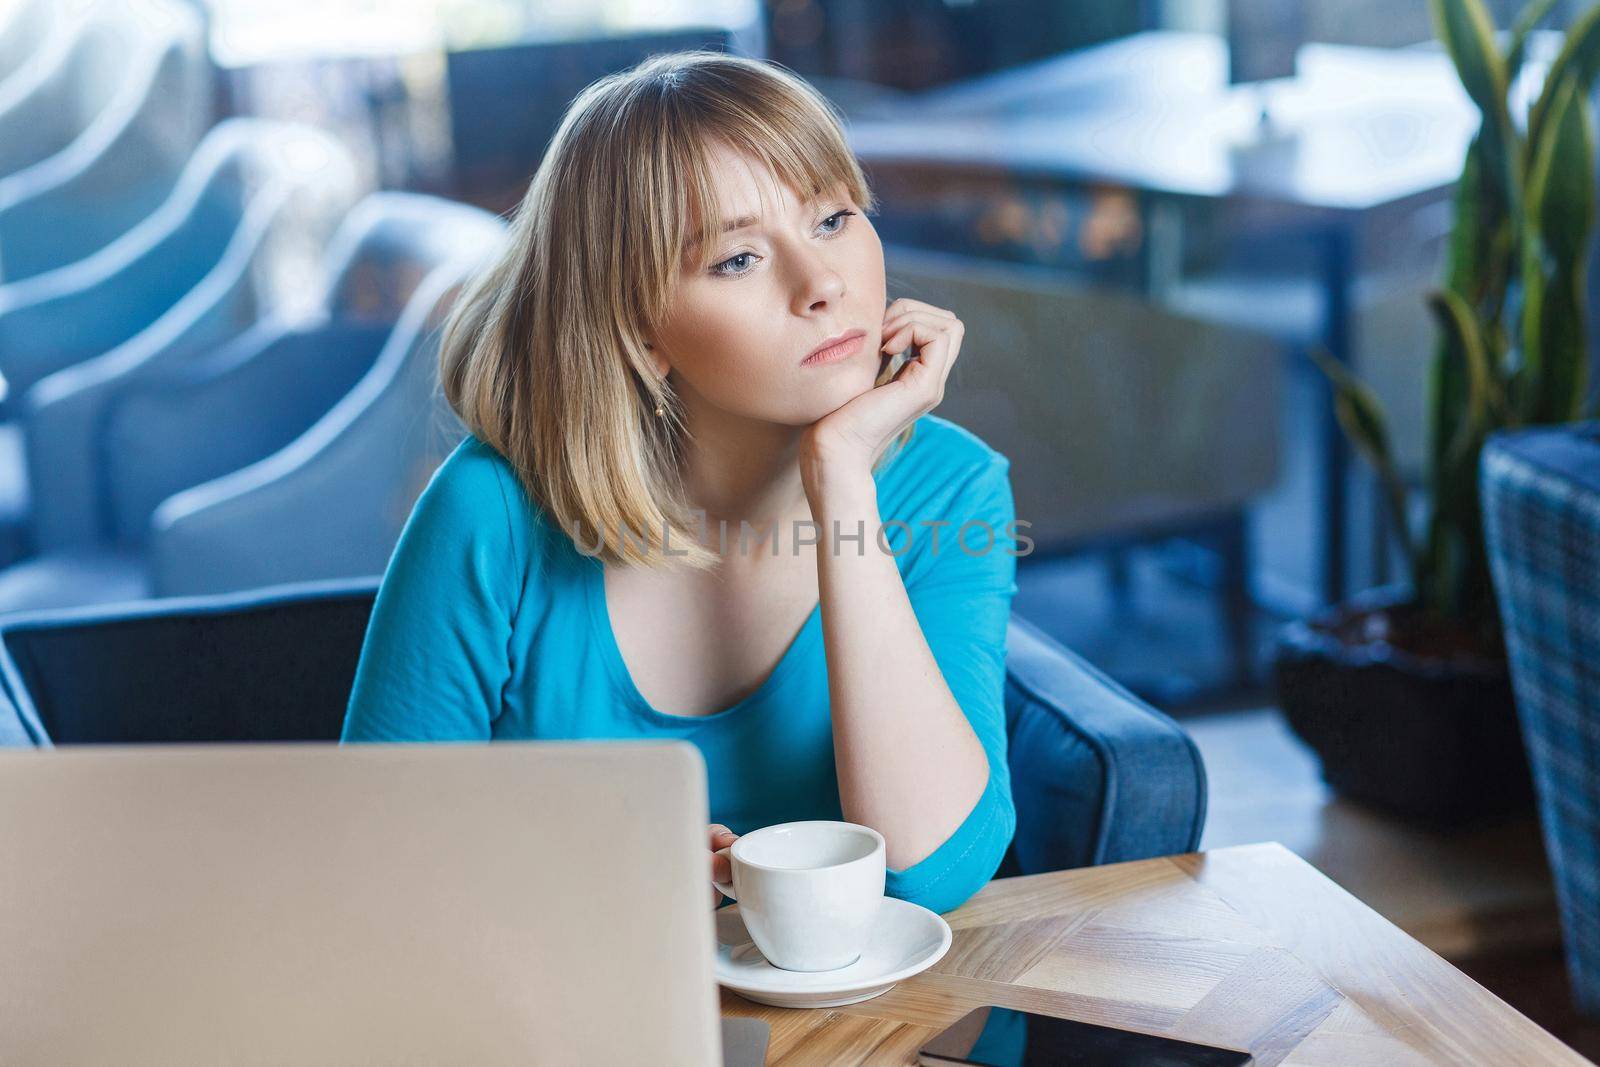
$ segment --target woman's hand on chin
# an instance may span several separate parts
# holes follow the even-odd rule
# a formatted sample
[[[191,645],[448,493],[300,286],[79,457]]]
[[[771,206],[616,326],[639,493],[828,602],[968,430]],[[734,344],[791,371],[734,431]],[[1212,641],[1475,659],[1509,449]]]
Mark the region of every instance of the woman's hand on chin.
[[[898,352],[910,345],[915,350],[891,380],[860,395],[811,425],[802,438],[802,473],[809,477],[820,476],[824,468],[855,467],[866,474],[883,450],[905,428],[943,401],[945,382],[959,354],[964,331],[963,323],[951,312],[919,301],[902,298],[889,303],[883,320],[881,352]]]

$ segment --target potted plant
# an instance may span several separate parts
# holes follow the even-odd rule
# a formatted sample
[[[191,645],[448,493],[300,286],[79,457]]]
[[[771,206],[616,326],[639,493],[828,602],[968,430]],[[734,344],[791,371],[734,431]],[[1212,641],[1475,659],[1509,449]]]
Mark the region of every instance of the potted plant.
[[[1280,705],[1293,729],[1322,757],[1325,778],[1337,791],[1401,816],[1448,825],[1529,806],[1532,792],[1512,697],[1480,517],[1477,464],[1486,435],[1501,428],[1569,421],[1583,414],[1587,375],[1585,262],[1595,211],[1595,173],[1587,91],[1600,67],[1600,5],[1586,10],[1569,29],[1523,124],[1514,123],[1509,97],[1532,31],[1554,7],[1554,0],[1536,0],[1521,13],[1501,53],[1482,0],[1430,0],[1432,19],[1465,89],[1483,115],[1457,184],[1443,286],[1426,298],[1439,330],[1428,396],[1428,457],[1421,537],[1412,533],[1410,491],[1394,465],[1384,413],[1371,390],[1323,352],[1313,355],[1332,383],[1338,420],[1357,450],[1376,470],[1409,568],[1409,585],[1370,592],[1280,632],[1273,664]]]

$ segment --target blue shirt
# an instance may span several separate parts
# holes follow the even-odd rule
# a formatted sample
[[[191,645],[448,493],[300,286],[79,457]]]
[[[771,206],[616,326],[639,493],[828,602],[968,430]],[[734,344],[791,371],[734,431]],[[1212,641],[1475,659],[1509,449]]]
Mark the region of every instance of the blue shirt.
[[[527,495],[506,459],[481,440],[468,436],[436,471],[402,531],[377,595],[342,730],[344,741],[436,741],[506,739],[683,739],[697,745],[706,762],[711,819],[741,834],[780,821],[843,818],[834,761],[827,668],[819,604],[762,685],[731,707],[703,716],[668,715],[653,708],[634,685],[611,628],[599,558],[585,554]],[[1016,585],[1014,513],[1008,459],[960,426],[928,413],[874,474],[881,520],[920,626],[946,682],[988,754],[987,788],[963,822],[937,850],[911,867],[887,872],[886,892],[942,912],[958,906],[993,876],[1014,833],[1003,700],[1007,621]],[[869,528],[865,550],[876,551]]]

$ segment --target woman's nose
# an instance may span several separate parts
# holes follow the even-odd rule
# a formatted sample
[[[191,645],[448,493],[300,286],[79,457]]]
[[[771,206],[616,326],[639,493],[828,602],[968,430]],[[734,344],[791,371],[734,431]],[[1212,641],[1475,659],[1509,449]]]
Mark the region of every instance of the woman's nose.
[[[801,314],[814,313],[839,302],[845,291],[845,283],[842,275],[829,261],[818,255],[812,255],[805,264],[797,286],[796,313]]]

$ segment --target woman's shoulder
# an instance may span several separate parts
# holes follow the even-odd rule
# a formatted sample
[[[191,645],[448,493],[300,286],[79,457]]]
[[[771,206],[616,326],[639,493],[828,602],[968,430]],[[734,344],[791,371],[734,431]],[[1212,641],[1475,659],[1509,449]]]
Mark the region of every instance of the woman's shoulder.
[[[467,434],[437,467],[424,493],[448,502],[452,511],[472,518],[484,518],[487,514],[507,511],[512,489],[518,482],[510,462],[490,445],[473,435]]]
[[[509,460],[491,445],[469,432],[436,469],[423,495],[432,499],[433,509],[463,527],[494,536],[503,530],[518,563],[531,562],[543,554],[542,547],[547,531],[542,511],[533,500]]]
[[[1011,543],[1010,523],[1015,517],[1007,457],[966,427],[928,413],[917,421],[914,433],[901,454],[892,461],[879,485],[879,510],[884,525],[898,524],[886,533],[909,587],[929,576],[942,558],[965,562],[969,552],[955,552],[948,546],[951,538],[960,537],[962,546],[983,544],[982,527],[986,526],[995,540]],[[978,555],[997,560],[1001,557],[986,550]]]
[[[942,489],[954,490],[971,483],[974,478],[1005,479],[1009,469],[1009,459],[971,430],[943,417],[928,413],[917,419],[911,439],[885,466],[879,485],[891,494],[900,493],[926,498]]]

